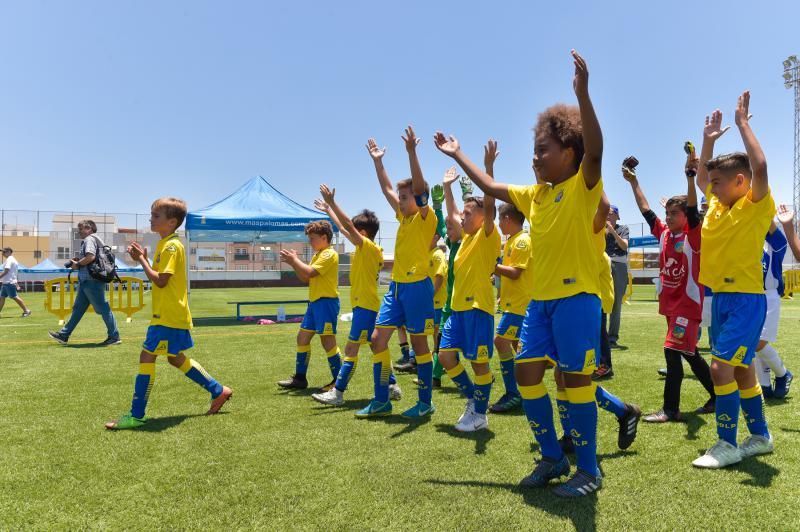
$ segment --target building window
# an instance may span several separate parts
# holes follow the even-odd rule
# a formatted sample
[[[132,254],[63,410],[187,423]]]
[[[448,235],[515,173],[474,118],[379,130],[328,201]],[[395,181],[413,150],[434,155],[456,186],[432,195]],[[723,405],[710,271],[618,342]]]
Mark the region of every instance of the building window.
[[[42,251],[40,250],[35,250],[33,253],[33,257],[36,259],[41,259],[42,257]]]
[[[246,265],[235,265],[235,270],[238,271],[248,271],[248,266]]]

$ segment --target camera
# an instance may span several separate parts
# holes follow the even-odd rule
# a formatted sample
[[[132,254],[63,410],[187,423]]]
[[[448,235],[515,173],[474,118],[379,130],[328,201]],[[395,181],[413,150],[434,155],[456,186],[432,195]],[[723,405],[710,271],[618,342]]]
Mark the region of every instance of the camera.
[[[71,260],[66,262],[65,261],[64,266],[65,268],[70,269],[72,268],[72,262]]]
[[[636,167],[639,163],[638,159],[634,156],[629,156],[623,161],[622,165],[632,171],[634,171]]]

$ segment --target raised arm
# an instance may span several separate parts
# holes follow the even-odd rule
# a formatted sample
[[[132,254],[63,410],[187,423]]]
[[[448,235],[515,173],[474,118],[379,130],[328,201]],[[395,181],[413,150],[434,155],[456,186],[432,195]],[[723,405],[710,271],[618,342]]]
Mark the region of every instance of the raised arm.
[[[606,227],[607,219],[611,205],[605,191],[603,191],[593,222],[593,230],[596,235],[598,233]]]
[[[635,172],[623,166],[622,171],[623,178],[630,184],[637,205],[641,213],[644,213],[651,210],[648,202],[639,184],[637,176]]]
[[[486,236],[490,236],[495,229],[495,223],[494,218],[495,214],[495,198],[491,195],[485,195],[483,208],[484,212],[484,231]],[[494,163],[500,152],[497,149],[497,142],[490,138],[484,148],[484,162],[485,172],[493,181],[494,169]]]
[[[339,228],[343,236],[357,247],[361,246],[364,237],[360,234],[353,224],[351,219],[338,204],[335,200],[335,188],[331,189],[324,184],[320,184],[320,191],[323,201],[315,200],[315,207],[320,210],[326,213]]]
[[[794,213],[788,205],[781,204],[778,209],[778,219],[782,226],[788,242],[789,248],[791,249],[796,261],[800,261],[800,238],[795,230],[794,223]]]
[[[373,160],[380,187],[387,201],[390,205],[395,213],[399,211],[399,200],[383,164],[382,160],[387,148],[379,148],[375,140],[370,138],[366,146],[369,153]]]
[[[452,185],[458,178],[455,167],[451,167],[445,174],[443,180],[445,200],[448,220],[459,225],[461,224],[461,214],[457,207],[452,190]]]
[[[738,99],[735,115],[735,122],[739,130],[749,158],[752,172],[751,191],[751,198],[753,202],[757,202],[764,198],[769,192],[769,188],[766,157],[749,124],[749,111],[750,95],[749,91],[745,91]]]
[[[512,203],[511,199],[508,192],[508,185],[503,183],[498,183],[484,171],[478,168],[461,150],[458,140],[452,136],[447,137],[441,132],[437,132],[434,137],[434,141],[437,148],[443,153],[454,159],[469,177],[484,193],[507,203]]]
[[[698,173],[700,162],[699,158],[697,157],[693,147],[687,156],[687,160],[685,166],[685,174],[687,181],[687,208],[697,208],[698,203],[697,192],[694,180],[695,177]]]
[[[708,172],[706,168],[706,163],[713,158],[714,148],[715,143],[731,126],[722,127],[722,112],[717,108],[711,115],[705,117],[705,124],[703,132],[703,142],[701,150],[698,172],[696,178],[697,185],[704,194],[709,184]]]
[[[588,188],[592,190],[601,178],[601,171],[603,147],[603,139],[601,129],[589,95],[588,84],[589,75],[586,61],[573,49],[571,53],[573,57],[575,68],[575,73],[573,84],[578,101],[582,125],[584,149],[584,154],[582,164],[584,178]]]
[[[405,144],[409,159],[412,183],[412,192],[415,197],[425,194],[425,182],[422,170],[417,155],[416,148],[420,141],[416,136],[411,125],[406,128],[402,138]],[[419,207],[422,218],[426,218],[429,208],[427,204]]]
[[[442,208],[445,197],[444,188],[442,184],[438,183],[431,188],[431,198],[433,210],[437,217],[437,223],[436,232],[442,239],[446,238],[446,226],[445,219]],[[455,167],[451,168],[455,171]]]

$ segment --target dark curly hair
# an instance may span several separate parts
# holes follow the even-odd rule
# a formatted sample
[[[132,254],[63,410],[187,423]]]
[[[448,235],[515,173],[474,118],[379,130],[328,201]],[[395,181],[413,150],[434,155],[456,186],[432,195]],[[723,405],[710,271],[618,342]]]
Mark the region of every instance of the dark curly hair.
[[[313,221],[308,223],[305,227],[305,231],[304,231],[306,235],[315,234],[327,237],[328,244],[332,241],[333,233],[331,224],[328,221],[322,220],[320,221]]]
[[[584,149],[582,133],[582,126],[579,108],[575,106],[563,104],[556,104],[546,109],[537,117],[537,121],[533,130],[536,138],[543,134],[557,141],[563,149],[572,148],[575,154],[575,163],[576,170],[584,156]]]

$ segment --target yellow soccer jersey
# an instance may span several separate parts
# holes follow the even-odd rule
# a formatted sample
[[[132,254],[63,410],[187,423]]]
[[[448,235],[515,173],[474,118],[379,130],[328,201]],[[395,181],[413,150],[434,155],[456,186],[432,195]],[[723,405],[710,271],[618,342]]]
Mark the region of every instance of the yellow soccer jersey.
[[[429,262],[429,253],[431,242],[437,226],[437,217],[430,207],[425,218],[418,212],[412,216],[404,217],[397,211],[396,217],[400,224],[396,237],[394,260],[392,271],[392,280],[398,283],[410,283],[422,280],[428,276]]]
[[[609,256],[604,251],[600,259],[600,273],[599,281],[602,312],[606,314],[610,314],[613,308],[614,300],[615,296],[613,279],[611,269],[611,261]]]
[[[356,248],[352,255],[350,272],[351,294],[351,301],[352,307],[358,307],[377,312],[380,307],[380,300],[377,293],[378,276],[383,264],[383,253],[381,248],[371,240],[364,238],[362,244]]]
[[[709,201],[708,210],[704,218],[701,235],[702,240],[699,282],[715,292],[727,292],[760,294],[764,292],[762,259],[764,240],[776,210],[774,200],[770,192],[757,203],[751,202],[751,191],[741,198],[731,207],[723,206],[712,193],[710,184],[705,193]]]
[[[433,284],[436,276],[442,276],[443,280],[439,288],[434,295],[434,309],[442,309],[447,299],[447,272],[448,268],[447,261],[443,251],[437,247],[430,252],[430,263],[429,276]]]
[[[151,293],[153,310],[152,311],[151,325],[159,325],[179,329],[192,329],[192,320],[188,302],[188,292],[185,249],[177,234],[171,234],[158,242],[153,260],[153,268],[159,273],[172,274],[165,287],[160,288],[153,283]]]
[[[590,191],[586,185],[581,168],[574,176],[556,185],[509,186],[509,195],[513,203],[530,221],[531,229],[530,233],[533,277],[532,295],[535,300],[550,300],[568,297],[581,293],[599,294],[598,258],[593,241],[593,221],[603,190],[602,180]]]
[[[492,278],[500,251],[501,240],[498,228],[495,226],[491,234],[487,236],[483,226],[473,235],[464,235],[462,242],[454,261],[454,272],[455,276],[451,307],[453,311],[464,311],[472,309],[479,309],[493,315],[495,311],[495,297],[493,287]]]
[[[328,247],[314,254],[310,263],[311,267],[318,272],[318,275],[310,278],[309,283],[309,300],[313,302],[321,298],[334,298],[338,297],[338,267],[339,261],[338,254],[332,247]]]
[[[519,279],[513,279],[506,277],[502,277],[500,283],[500,307],[502,311],[524,316],[528,305],[532,297],[532,283],[533,275],[531,266],[531,243],[529,234],[521,230],[520,232],[510,237],[506,242],[503,254],[502,265],[523,269]]]

